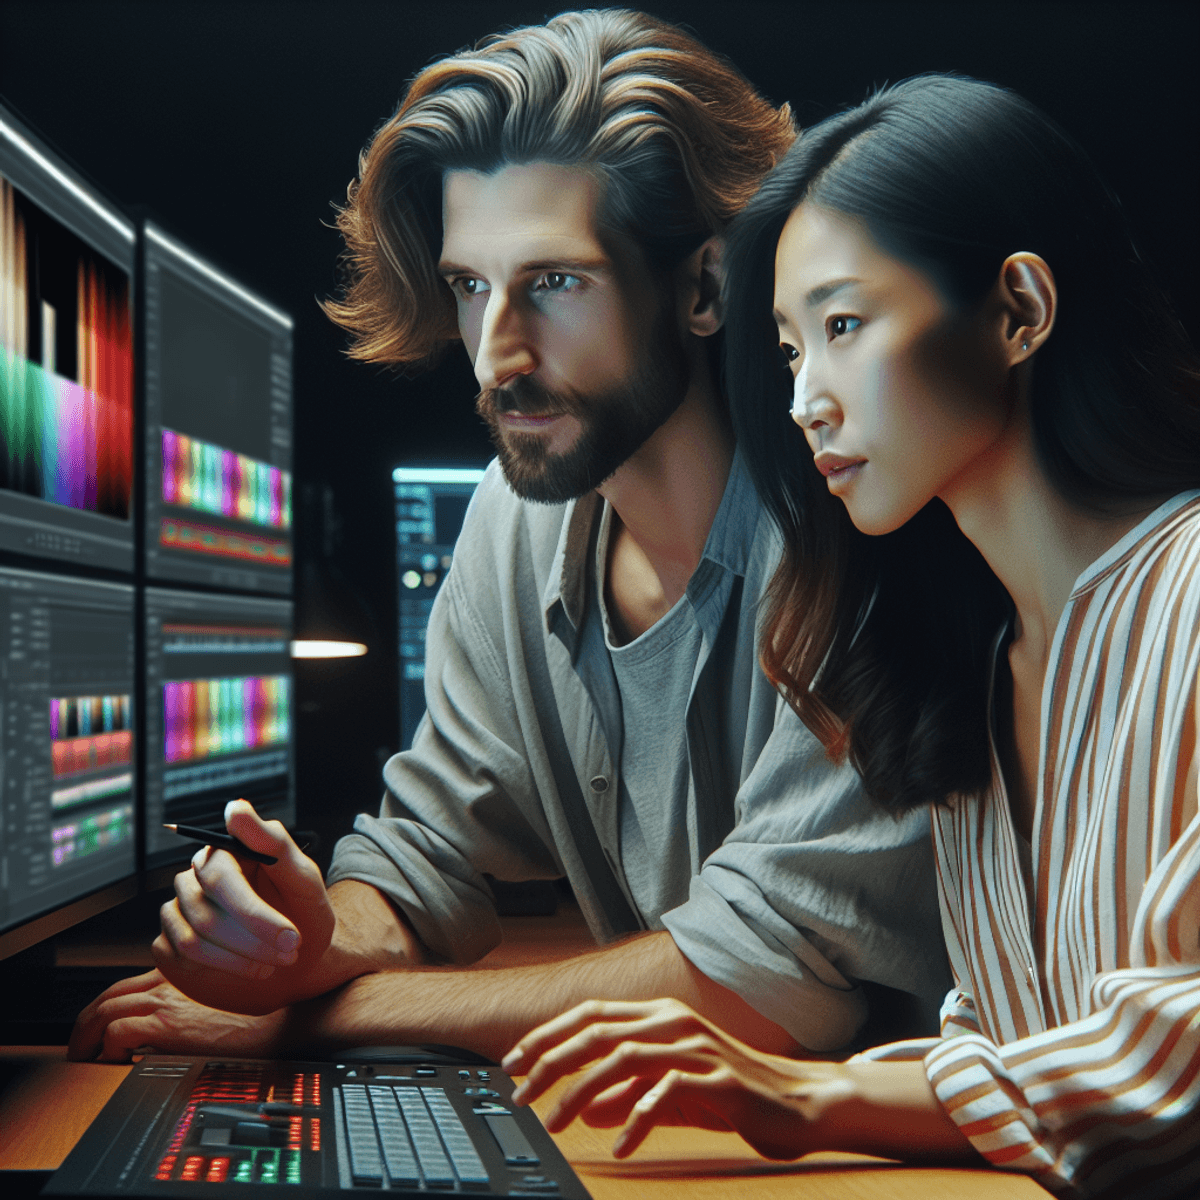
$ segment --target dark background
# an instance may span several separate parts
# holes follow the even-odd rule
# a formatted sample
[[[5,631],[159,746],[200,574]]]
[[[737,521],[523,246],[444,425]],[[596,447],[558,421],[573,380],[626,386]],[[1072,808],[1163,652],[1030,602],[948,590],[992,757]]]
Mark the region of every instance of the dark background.
[[[338,521],[334,557],[371,609],[379,633],[366,658],[321,667],[299,664],[299,822],[328,832],[349,827],[352,812],[378,804],[378,764],[398,742],[395,590],[390,471],[400,461],[483,462],[489,449],[472,405],[475,388],[465,356],[458,354],[422,381],[402,381],[342,358],[343,338],[316,307],[335,285],[338,236],[328,226],[369,134],[393,111],[408,78],[426,63],[503,26],[540,21],[557,9],[518,3],[250,0],[239,3],[193,0],[0,0],[0,92],[41,134],[118,200],[149,205],[167,228],[296,317],[296,482],[330,485]],[[861,99],[869,87],[925,70],[956,70],[1011,86],[1045,109],[1083,142],[1123,201],[1144,252],[1165,282],[1194,338],[1200,328],[1196,291],[1198,187],[1196,51],[1200,43],[1200,11],[1195,4],[1037,4],[771,3],[742,0],[736,3],[649,3],[649,11],[689,25],[707,44],[729,56],[774,102],[791,101],[803,125]]]

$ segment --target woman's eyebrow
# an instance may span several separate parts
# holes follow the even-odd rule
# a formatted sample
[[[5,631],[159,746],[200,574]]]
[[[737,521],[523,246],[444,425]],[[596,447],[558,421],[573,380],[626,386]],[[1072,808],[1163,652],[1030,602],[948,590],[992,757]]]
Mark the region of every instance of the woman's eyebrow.
[[[807,293],[805,299],[807,307],[815,307],[841,291],[856,285],[862,281],[850,277],[832,281],[816,286]]]

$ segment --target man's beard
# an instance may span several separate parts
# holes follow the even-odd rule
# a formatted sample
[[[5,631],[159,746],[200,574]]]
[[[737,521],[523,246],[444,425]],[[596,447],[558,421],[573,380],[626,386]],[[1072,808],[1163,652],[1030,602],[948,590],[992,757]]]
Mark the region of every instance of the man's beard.
[[[631,377],[621,385],[595,394],[571,389],[552,391],[524,375],[501,388],[486,389],[477,396],[476,409],[487,424],[505,477],[515,494],[532,502],[555,504],[579,498],[609,479],[678,409],[691,382],[683,347],[666,320],[660,318],[649,346],[642,349]],[[500,415],[510,412],[533,416],[547,414],[574,416],[582,428],[573,445],[563,453],[550,454],[544,435],[503,430]]]

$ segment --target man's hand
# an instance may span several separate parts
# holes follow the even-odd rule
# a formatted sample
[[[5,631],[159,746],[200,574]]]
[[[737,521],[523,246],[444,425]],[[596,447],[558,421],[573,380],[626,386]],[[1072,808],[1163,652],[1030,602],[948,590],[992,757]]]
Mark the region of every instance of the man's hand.
[[[156,970],[115,983],[82,1011],[73,1029],[68,1049],[70,1059],[126,1062],[135,1051],[162,1053],[220,1053],[237,1056],[260,1057],[275,1054],[287,1014],[280,1012],[254,1018],[211,1009],[186,998]]]
[[[381,894],[369,886],[347,880],[327,892],[317,865],[300,851],[279,821],[263,822],[248,803],[240,799],[226,806],[226,828],[246,846],[279,859],[272,867],[206,846],[196,854],[190,869],[175,877],[176,898],[161,908],[162,933],[153,944],[154,959],[162,974],[187,996],[207,1006],[257,1016],[324,993],[364,972],[422,961],[422,947]]]

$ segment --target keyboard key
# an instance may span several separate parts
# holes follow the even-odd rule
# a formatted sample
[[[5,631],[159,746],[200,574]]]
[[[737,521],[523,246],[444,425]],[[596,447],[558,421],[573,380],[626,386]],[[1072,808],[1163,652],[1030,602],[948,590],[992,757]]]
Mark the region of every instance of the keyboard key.
[[[433,1120],[418,1089],[400,1087],[395,1089],[397,1101],[406,1121],[416,1156],[428,1187],[452,1187],[456,1177],[444,1150]]]
[[[351,1174],[353,1183],[362,1186],[383,1186],[383,1170],[375,1128],[365,1087],[361,1085],[343,1084],[342,1093],[351,1163]]]
[[[414,1187],[420,1185],[420,1171],[392,1088],[383,1086],[373,1086],[369,1089],[371,1102],[388,1174],[393,1184]]]
[[[488,1183],[488,1174],[467,1132],[444,1090],[425,1087],[421,1090],[448,1151],[452,1164],[460,1179],[465,1183]]]
[[[512,1114],[490,1114],[484,1114],[483,1119],[496,1139],[508,1165],[513,1166],[537,1166],[540,1161],[538,1155],[526,1138]]]

